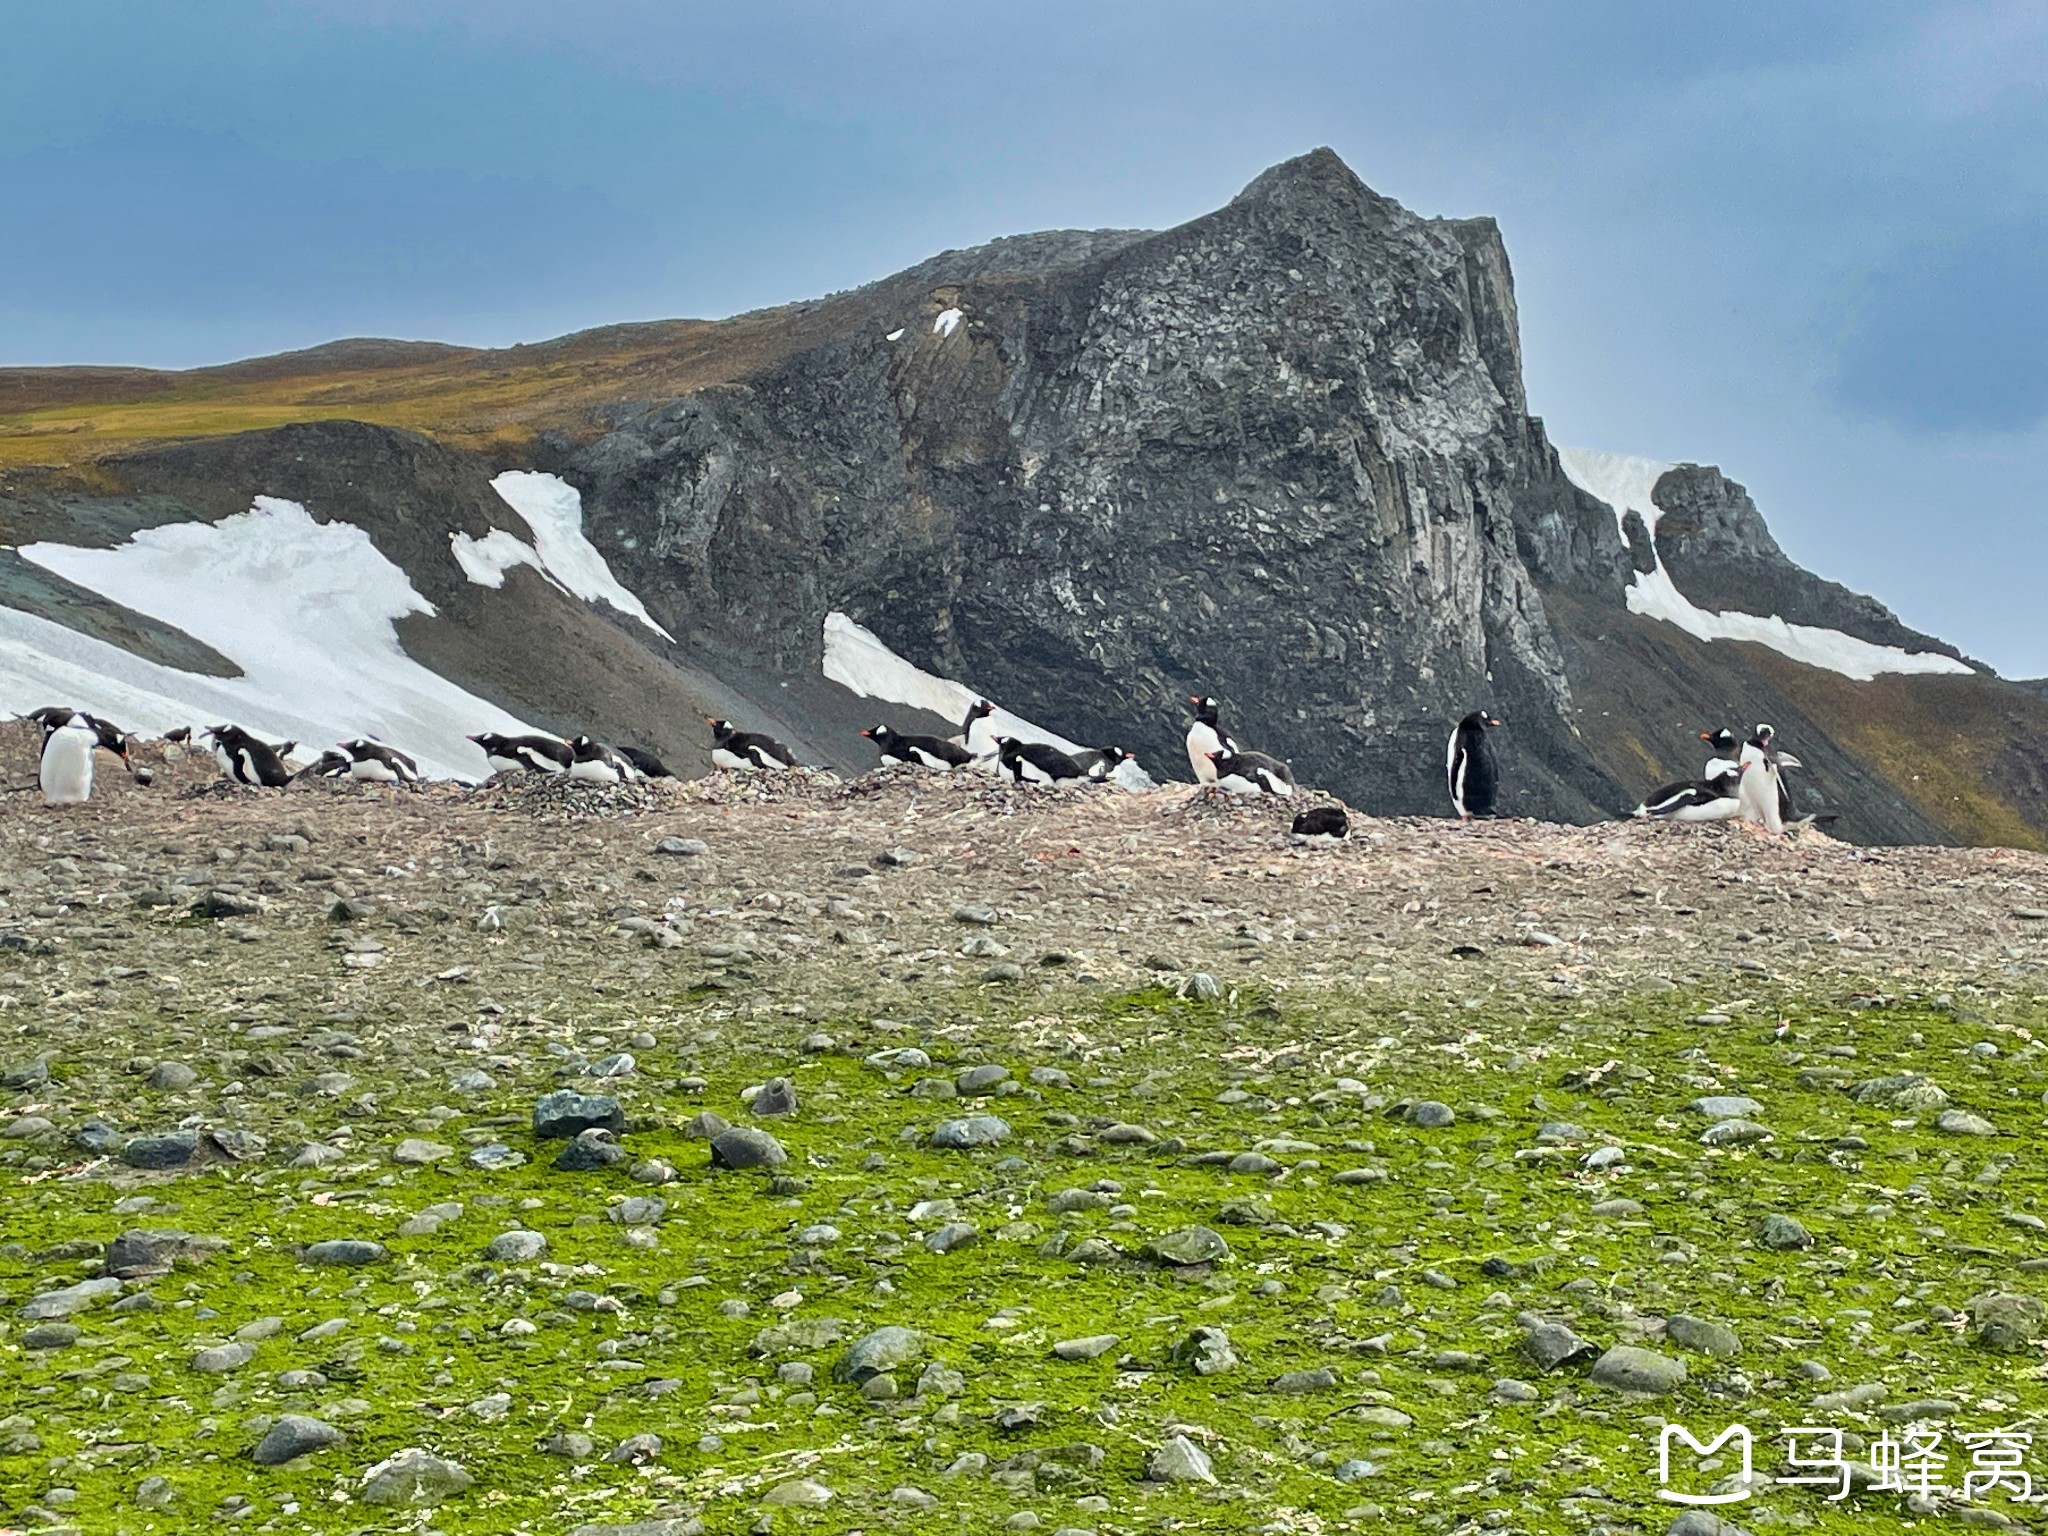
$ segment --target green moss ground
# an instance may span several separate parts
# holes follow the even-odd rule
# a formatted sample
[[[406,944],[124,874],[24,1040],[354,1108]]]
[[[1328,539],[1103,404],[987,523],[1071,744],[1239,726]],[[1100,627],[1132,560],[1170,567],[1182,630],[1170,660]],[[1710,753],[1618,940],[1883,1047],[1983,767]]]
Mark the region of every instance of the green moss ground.
[[[995,1530],[1021,1510],[1054,1530],[1665,1529],[1673,1512],[1653,1500],[1656,1428],[1666,1414],[1702,1431],[1746,1421],[1762,1441],[1783,1425],[1820,1421],[1875,1435],[1879,1418],[1809,1408],[1814,1393],[1878,1381],[1890,1402],[1949,1399],[1955,1431],[2039,1420],[2048,1395],[2044,1355],[1987,1351],[1947,1312],[1992,1289],[2048,1296],[2048,1187],[2040,1157],[2048,1058],[2028,1043],[2048,1025],[2040,999],[1911,1000],[1757,994],[1425,1009],[1343,993],[1273,1002],[1248,991],[1208,1006],[1153,993],[967,1020],[945,1000],[896,1024],[755,1017],[721,996],[582,1020],[584,1034],[655,1034],[624,1087],[633,1155],[669,1159],[681,1177],[656,1190],[613,1173],[558,1174],[526,1121],[558,1062],[536,1049],[481,1102],[452,1099],[443,1076],[351,1066],[375,1105],[294,1110],[316,1130],[350,1125],[357,1155],[318,1172],[288,1168],[284,1137],[263,1162],[167,1176],[7,1171],[0,1234],[0,1527],[48,1513],[91,1533],[187,1532],[225,1516],[245,1530],[559,1534],[583,1522],[698,1513],[709,1531]],[[1685,1352],[1690,1381],[1667,1398],[1633,1400],[1586,1383],[1581,1365],[1542,1376],[1517,1347],[1521,1308],[1559,1316],[1600,1346],[1680,1310],[1730,1324],[1744,1344],[1735,1360]],[[81,1313],[82,1340],[57,1352],[25,1353],[18,1310],[31,1294],[96,1272],[98,1247],[131,1226],[173,1226],[228,1240],[227,1254],[150,1283],[158,1311]],[[758,1354],[757,1336],[786,1317],[918,1328],[964,1389],[879,1403],[830,1378],[843,1344]],[[795,1080],[801,1112],[769,1124],[791,1154],[782,1178],[712,1171],[680,1125],[704,1107],[746,1124],[739,1090],[778,1072]],[[365,1466],[412,1444],[457,1459],[476,1476],[472,1491],[428,1513],[368,1509],[351,1499]],[[2006,1135],[1959,1138],[1917,1115],[1857,1104],[1836,1083],[1920,1070]],[[1830,1505],[1803,1491],[1766,1491],[1731,1515],[1846,1534],[1915,1524],[1892,1493]],[[1136,1260],[1080,1266],[1063,1255],[1085,1236],[1124,1248],[1192,1222],[1217,1226],[1234,1256],[1195,1277]],[[1145,1457],[1174,1422],[1208,1430],[1220,1485],[1164,1489],[1139,1481]],[[350,1442],[285,1468],[256,1468],[247,1455],[271,1416],[293,1410],[332,1419]],[[393,1167],[388,1149],[409,1133],[458,1146],[497,1136],[534,1158],[514,1171]],[[1704,1149],[1687,1102],[1708,1091],[1752,1095],[1775,1139],[1735,1150]],[[1022,1090],[968,1106],[911,1097],[911,1083],[984,1061],[1008,1065]],[[939,1120],[983,1108],[1011,1123],[1006,1147],[946,1154],[923,1144]],[[1203,1323],[1228,1328],[1240,1368],[1202,1379],[1169,1364],[1171,1345]],[[191,1354],[266,1315],[284,1324],[236,1374],[197,1374]],[[951,1198],[980,1241],[944,1256],[925,1251],[908,1210]],[[308,1268],[296,1247],[334,1236],[379,1239],[392,1257],[363,1271]],[[549,1237],[543,1262],[507,1271],[484,1263],[484,1244],[517,1218]],[[1112,1179],[1135,1214],[1049,1215],[1046,1195]],[[669,1201],[652,1248],[603,1217],[611,1200],[649,1192]],[[1235,1174],[1186,1159],[1277,1139],[1283,1176]],[[800,1474],[835,1491],[825,1509],[763,1511],[763,1491]],[[1753,1238],[1770,1213],[1795,1214],[1817,1239],[1808,1251],[1771,1252]],[[659,1462],[635,1469],[600,1459],[624,1435],[662,1435]],[[891,1079],[860,1056],[915,1043],[936,1065]],[[1424,1131],[1391,1112],[1421,1097],[1455,1105],[1457,1125]],[[1340,1385],[1301,1395],[1268,1390],[1279,1373],[1329,1365]],[[1107,1332],[1121,1343],[1092,1362],[1054,1360],[1053,1342]],[[444,1200],[465,1210],[430,1236],[395,1236],[406,1217]],[[562,1430],[591,1435],[596,1454],[569,1460],[538,1448]],[[1094,1134],[1114,1120],[1144,1124],[1158,1144],[1110,1145]],[[1627,1150],[1622,1170],[1587,1173],[1583,1152],[1610,1140]],[[994,1415],[1021,1402],[1044,1404],[1035,1427],[1004,1433]],[[1538,1147],[1539,1125],[1579,1124],[1587,1146]],[[136,1487],[154,1473],[176,1490],[166,1508],[138,1508]],[[1220,1220],[1230,1201],[1264,1202],[1271,1226]],[[1613,1196],[1641,1201],[1641,1216],[1595,1218],[1589,1208]],[[1533,1382],[1536,1402],[1495,1402],[1499,1377]],[[806,1249],[793,1236],[814,1223],[838,1227],[839,1242]],[[1022,1083],[1034,1065],[1071,1073],[1071,1089]],[[488,1423],[467,1405],[502,1391],[510,1412]],[[929,1513],[890,1499],[905,1484],[937,1497]],[[1377,1428],[1359,1412],[1387,1406],[1413,1423]],[[814,1365],[813,1386],[777,1379],[786,1362]],[[327,1384],[288,1390],[277,1377],[317,1369]],[[1002,1474],[945,1472],[972,1451]],[[838,1048],[806,1055],[797,1042],[822,1027]],[[1332,1475],[1350,1457],[1377,1470],[1348,1484]],[[316,1343],[296,1335],[333,1317],[346,1326]],[[137,1215],[113,1207],[138,1192],[161,1203]],[[1796,1377],[1800,1360],[1828,1367],[1824,1386]],[[576,1310],[573,1291],[617,1310]]]

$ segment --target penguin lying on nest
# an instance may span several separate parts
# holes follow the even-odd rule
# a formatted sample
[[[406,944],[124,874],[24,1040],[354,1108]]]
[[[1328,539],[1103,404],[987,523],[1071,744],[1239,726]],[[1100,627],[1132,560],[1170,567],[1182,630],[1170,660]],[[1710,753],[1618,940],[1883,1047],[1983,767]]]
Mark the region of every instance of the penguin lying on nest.
[[[624,753],[587,735],[579,735],[569,743],[573,753],[572,761],[567,771],[570,778],[581,781],[608,784],[621,784],[633,781],[641,776],[638,768]]]
[[[359,738],[337,744],[351,758],[350,777],[360,781],[416,785],[420,777],[416,761],[409,755],[369,738]]]
[[[861,735],[875,743],[883,765],[918,766],[946,772],[974,763],[976,755],[963,745],[928,735],[909,735],[897,732],[884,724],[861,730]]]
[[[1637,806],[1631,814],[1634,818],[1691,822],[1713,822],[1734,818],[1740,809],[1737,793],[1740,770],[1731,764],[1719,775],[1697,781],[1672,784],[1659,789]]]
[[[483,751],[491,768],[497,772],[528,772],[552,775],[566,772],[574,760],[574,750],[565,740],[540,734],[508,736],[493,732],[471,734],[467,738]]]
[[[791,749],[767,735],[740,731],[728,721],[714,717],[706,717],[712,731],[713,741],[712,761],[717,768],[732,769],[786,770],[799,765],[796,755]]]
[[[1294,819],[1291,831],[1293,837],[1305,841],[1336,842],[1348,837],[1349,825],[1347,812],[1341,806],[1319,806],[1299,813]]]
[[[1008,737],[998,737],[1000,771],[1010,776],[1016,783],[1050,784],[1073,780],[1085,780],[1089,775],[1069,754],[1044,743],[1029,743]]]
[[[1296,781],[1290,766],[1280,759],[1254,751],[1219,751],[1209,754],[1216,787],[1234,794],[1269,795],[1290,798],[1296,795]]]
[[[216,757],[226,776],[241,783],[266,787],[281,787],[290,781],[292,774],[273,745],[236,725],[222,724],[205,729],[197,734],[212,737]]]

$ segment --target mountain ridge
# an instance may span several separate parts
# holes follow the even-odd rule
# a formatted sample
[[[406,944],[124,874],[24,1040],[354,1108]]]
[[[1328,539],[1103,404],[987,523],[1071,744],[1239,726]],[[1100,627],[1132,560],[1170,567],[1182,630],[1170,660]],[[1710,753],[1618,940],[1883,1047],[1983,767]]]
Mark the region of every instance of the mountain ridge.
[[[376,342],[328,345],[149,396],[95,369],[92,405],[0,370],[0,536],[88,534],[109,503],[221,517],[285,482],[318,517],[343,504],[453,618],[407,626],[405,646],[431,652],[499,701],[544,693],[550,722],[583,698],[590,726],[662,740],[692,763],[666,703],[701,702],[723,672],[751,680],[728,696],[768,711],[793,690],[809,701],[780,723],[840,767],[861,763],[836,732],[855,706],[816,687],[823,618],[842,611],[919,667],[968,682],[1070,737],[1136,746],[1157,769],[1178,759],[1177,703],[1190,691],[1217,692],[1247,735],[1371,810],[1441,811],[1441,731],[1476,703],[1506,708],[1510,811],[1584,821],[1634,804],[1647,774],[1686,777],[1698,728],[1771,715],[1816,763],[1814,788],[1855,799],[1850,824],[1871,840],[2040,839],[2048,805],[2002,766],[2048,738],[2037,695],[1981,675],[1878,690],[1914,715],[1914,749],[1959,754],[1937,726],[1954,689],[1984,689],[1969,783],[1940,805],[1915,789],[1911,768],[1842,746],[1818,722],[1834,686],[1629,613],[1628,593],[1648,557],[1701,609],[1783,617],[1877,646],[1959,653],[1785,558],[1745,489],[1710,466],[1672,465],[1651,490],[1657,533],[1575,485],[1526,400],[1511,262],[1493,219],[1423,219],[1369,189],[1335,154],[1318,150],[1267,170],[1225,206],[1167,231],[1049,231],[946,253],[851,291],[720,321],[634,322],[496,352]],[[671,650],[593,618],[648,659],[620,665],[653,704],[639,709],[568,660],[527,678],[501,659],[513,636],[486,608],[546,604],[522,570],[495,596],[459,592],[444,540],[501,525],[478,485],[506,467],[552,472],[580,490],[587,537],[678,642]],[[467,623],[497,636],[468,661],[451,637]],[[215,432],[261,413],[322,416]]]

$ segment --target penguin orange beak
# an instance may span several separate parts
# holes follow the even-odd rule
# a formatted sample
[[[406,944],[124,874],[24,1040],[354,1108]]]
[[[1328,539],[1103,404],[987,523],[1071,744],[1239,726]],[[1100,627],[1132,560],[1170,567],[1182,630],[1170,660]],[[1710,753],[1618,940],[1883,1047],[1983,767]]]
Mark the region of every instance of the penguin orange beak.
[[[1198,696],[1189,696],[1188,701],[1192,704],[1199,706],[1201,702],[1201,698]]]
[[[1702,732],[1698,734],[1698,739],[1710,742],[1714,739],[1710,733]]]

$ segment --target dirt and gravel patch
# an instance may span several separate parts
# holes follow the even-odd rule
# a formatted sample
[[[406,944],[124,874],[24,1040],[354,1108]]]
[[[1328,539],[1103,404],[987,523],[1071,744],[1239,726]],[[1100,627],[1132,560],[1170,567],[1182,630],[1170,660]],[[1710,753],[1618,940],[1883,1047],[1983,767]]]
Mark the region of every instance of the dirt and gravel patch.
[[[1856,849],[1814,834],[1772,841],[1739,829],[1357,820],[1346,845],[1297,847],[1282,809],[1190,795],[1031,791],[920,776],[728,778],[610,790],[554,783],[399,791],[311,782],[280,793],[220,786],[204,757],[156,758],[152,788],[113,783],[85,809],[44,810],[11,743],[0,836],[0,1528],[168,1533],[215,1520],[278,1531],[1144,1530],[1666,1532],[1675,1512],[1655,1499],[1657,1425],[1753,1425],[1760,1480],[1733,1517],[1824,1532],[2033,1519],[1997,1487],[1963,1496],[1964,1434],[2039,1426],[2048,1332],[2047,1054],[2048,858],[1989,850]],[[1849,1499],[1779,1483],[1784,1428],[1836,1422],[1858,1467]],[[1872,1448],[1911,1429],[1949,1435],[1946,1491],[1885,1492],[1867,1472]]]

